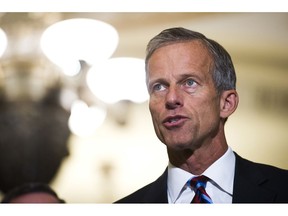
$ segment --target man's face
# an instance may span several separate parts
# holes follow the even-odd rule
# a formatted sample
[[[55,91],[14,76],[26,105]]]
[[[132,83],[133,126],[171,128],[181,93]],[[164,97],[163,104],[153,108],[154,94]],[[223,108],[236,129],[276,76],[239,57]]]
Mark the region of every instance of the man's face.
[[[213,83],[212,76],[213,62],[211,57],[205,47],[199,41],[192,41],[167,45],[156,50],[152,55],[148,62],[147,68],[148,82],[148,88],[150,96],[149,106],[155,131],[159,139],[171,149],[180,150],[189,149],[193,150],[204,143],[209,143],[218,132],[220,121],[220,100]]]

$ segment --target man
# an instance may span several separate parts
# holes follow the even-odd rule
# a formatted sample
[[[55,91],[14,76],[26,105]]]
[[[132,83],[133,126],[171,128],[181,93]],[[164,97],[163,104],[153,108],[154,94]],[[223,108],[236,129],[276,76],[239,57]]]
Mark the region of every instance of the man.
[[[188,203],[192,202],[217,203],[288,203],[288,171],[267,165],[255,163],[242,158],[234,152],[228,144],[225,137],[224,126],[227,119],[237,108],[239,99],[236,89],[236,77],[233,64],[230,55],[221,45],[199,33],[182,28],[171,28],[163,31],[152,39],[147,46],[146,65],[147,85],[150,96],[149,107],[157,136],[166,146],[169,159],[169,164],[166,170],[156,181],[117,201],[114,203]],[[200,182],[196,181],[193,177],[200,177]]]

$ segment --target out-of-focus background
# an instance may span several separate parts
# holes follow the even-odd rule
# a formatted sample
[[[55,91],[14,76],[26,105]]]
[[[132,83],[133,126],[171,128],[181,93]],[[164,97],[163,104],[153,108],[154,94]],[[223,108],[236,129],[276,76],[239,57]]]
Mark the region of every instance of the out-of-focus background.
[[[164,170],[168,162],[165,146],[156,138],[149,113],[144,76],[144,61],[146,45],[151,38],[166,28],[182,26],[201,32],[223,45],[232,56],[238,77],[237,87],[240,97],[240,104],[238,109],[228,121],[226,127],[228,143],[238,154],[257,162],[267,163],[288,170],[288,17],[288,13],[168,13],[164,12],[158,13],[143,12],[139,13],[108,13],[104,12],[94,13],[71,12],[61,13],[27,13],[0,13],[0,184],[1,196],[15,186],[27,181],[46,181],[67,203],[111,203],[156,179]]]

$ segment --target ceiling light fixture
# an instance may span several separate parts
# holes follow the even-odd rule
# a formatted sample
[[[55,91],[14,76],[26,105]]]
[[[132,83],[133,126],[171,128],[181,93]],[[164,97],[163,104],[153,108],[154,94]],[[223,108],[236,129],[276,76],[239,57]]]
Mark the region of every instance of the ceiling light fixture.
[[[116,103],[123,100],[127,100],[136,103],[140,103],[145,102],[148,98],[148,93],[146,88],[145,77],[145,65],[143,59],[127,57],[120,57],[116,58],[111,58],[104,62],[95,65],[91,67],[87,74],[86,80],[88,86],[94,95],[105,103],[110,104]]]
[[[8,43],[6,34],[3,29],[0,28],[0,57],[2,56],[5,51],[7,47],[7,43]]]
[[[40,45],[45,55],[54,63],[64,70],[62,71],[67,75],[73,76],[79,72],[80,60],[82,60],[91,65],[103,60],[110,58],[116,49],[118,45],[119,38],[117,30],[112,25],[95,19],[79,18],[69,19],[57,22],[46,29],[42,35]],[[75,68],[74,69],[70,67],[71,65]]]

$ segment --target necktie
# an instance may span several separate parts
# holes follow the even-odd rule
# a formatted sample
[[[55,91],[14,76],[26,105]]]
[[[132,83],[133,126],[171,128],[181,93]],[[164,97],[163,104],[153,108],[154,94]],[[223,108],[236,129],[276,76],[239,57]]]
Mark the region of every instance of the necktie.
[[[194,190],[195,194],[195,195],[191,203],[213,203],[210,197],[206,192],[205,190],[206,184],[209,179],[208,177],[204,176],[198,176],[189,180],[189,183],[193,190]]]

